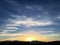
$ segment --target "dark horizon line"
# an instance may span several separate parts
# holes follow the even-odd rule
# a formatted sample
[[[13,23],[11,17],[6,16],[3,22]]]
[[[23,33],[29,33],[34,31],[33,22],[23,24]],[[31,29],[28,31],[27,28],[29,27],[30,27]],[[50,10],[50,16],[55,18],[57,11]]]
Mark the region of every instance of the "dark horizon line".
[[[38,40],[30,41],[22,41],[16,40],[10,41],[12,40],[8,40],[4,41],[0,41],[1,42],[16,42],[14,41],[19,42],[60,42],[60,40],[54,41],[36,41]]]

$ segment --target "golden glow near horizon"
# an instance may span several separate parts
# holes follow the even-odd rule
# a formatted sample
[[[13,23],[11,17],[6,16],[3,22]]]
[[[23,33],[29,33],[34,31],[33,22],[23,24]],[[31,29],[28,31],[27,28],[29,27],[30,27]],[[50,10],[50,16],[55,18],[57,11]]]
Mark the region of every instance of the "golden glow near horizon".
[[[31,36],[27,37],[23,40],[26,41],[32,41],[37,40],[35,37]]]
[[[22,33],[12,34],[10,35],[15,37],[10,38],[12,37],[5,39],[1,39],[4,41],[5,40],[9,40],[14,41],[12,40],[23,41],[43,41],[48,42],[46,41],[51,41],[51,39],[47,36],[39,33],[35,31],[30,31],[28,33],[28,31],[23,33],[21,34]],[[7,33],[7,35],[8,35],[8,34]]]
[[[23,36],[15,37],[7,39],[5,40],[13,40],[24,41],[48,41],[48,38],[45,37],[41,35],[38,35],[34,34],[36,35],[32,34],[32,35],[29,34],[24,36],[23,34]]]

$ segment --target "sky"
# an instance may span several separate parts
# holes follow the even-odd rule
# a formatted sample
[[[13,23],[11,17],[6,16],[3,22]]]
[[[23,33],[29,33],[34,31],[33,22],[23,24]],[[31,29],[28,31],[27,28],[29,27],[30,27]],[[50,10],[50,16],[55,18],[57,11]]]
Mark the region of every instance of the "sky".
[[[57,41],[58,40],[59,42],[60,38],[60,0],[0,0],[0,41],[11,40],[15,40],[24,41],[27,39],[25,38],[31,37],[36,38],[33,40],[44,41]]]

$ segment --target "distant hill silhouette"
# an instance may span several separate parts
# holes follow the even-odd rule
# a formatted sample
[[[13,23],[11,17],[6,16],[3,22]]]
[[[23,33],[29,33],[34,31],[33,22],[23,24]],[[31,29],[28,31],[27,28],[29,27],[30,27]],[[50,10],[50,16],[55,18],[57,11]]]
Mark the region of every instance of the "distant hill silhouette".
[[[0,41],[0,45],[60,45],[60,41],[46,42],[36,41],[29,42],[27,41],[28,42],[20,41],[2,41],[1,43]]]

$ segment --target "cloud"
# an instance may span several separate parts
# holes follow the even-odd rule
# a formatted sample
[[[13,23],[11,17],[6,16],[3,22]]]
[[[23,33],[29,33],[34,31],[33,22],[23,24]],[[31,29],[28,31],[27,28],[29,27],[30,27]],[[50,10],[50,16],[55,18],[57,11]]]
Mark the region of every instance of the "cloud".
[[[26,5],[24,6],[28,9],[34,10],[35,9],[31,6]]]
[[[60,16],[56,17],[59,19],[60,19]]]
[[[51,30],[49,30],[45,31],[47,30],[43,31],[45,30],[41,31],[42,34],[47,34],[51,33],[50,34],[55,32]]]
[[[43,26],[52,25],[53,23],[54,22],[47,20],[49,21],[43,20],[45,21],[35,20],[33,19],[35,18],[30,18],[23,16],[13,16],[17,19],[9,19],[9,21],[13,22],[9,24],[6,25],[10,26],[9,25],[13,26],[17,26],[23,24],[21,25],[32,26]]]
[[[40,29],[41,28],[37,29],[33,26],[37,26],[35,27],[40,26],[48,26],[53,25],[53,21],[49,20],[44,20],[46,19],[40,20],[36,20],[33,18],[24,16],[14,15],[10,15],[14,18],[8,18],[7,23],[6,21],[7,25],[6,23],[3,30],[3,33],[9,32],[8,33],[15,31],[13,30],[16,30],[16,32],[20,32],[21,30],[22,29],[22,32],[24,30],[41,30],[42,34],[43,33],[45,33],[49,32],[54,33],[51,31],[42,31],[43,29],[42,30]],[[22,28],[22,27],[26,27],[24,28]],[[20,29],[19,27],[20,27],[21,27]],[[32,28],[31,29],[31,27],[32,27]]]
[[[7,33],[8,35],[9,32],[13,32],[17,30],[2,30],[4,31],[0,32],[1,34],[0,35],[3,34]],[[7,35],[6,34],[6,36],[7,36]]]
[[[8,29],[13,29],[17,30],[18,28],[17,27],[9,26],[5,28]]]
[[[52,33],[54,31],[42,31],[42,30],[39,32],[35,30],[27,30],[22,32],[14,33],[7,33],[9,32],[13,32],[17,30],[4,30],[2,31],[0,36],[14,36],[25,35],[32,34],[32,35],[36,33],[37,34],[46,35],[42,33],[50,33],[48,32]]]

